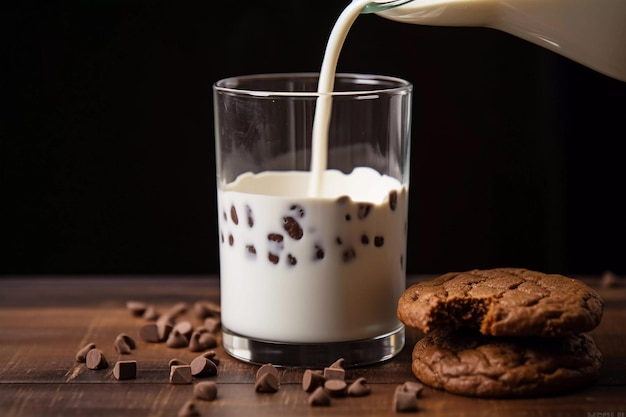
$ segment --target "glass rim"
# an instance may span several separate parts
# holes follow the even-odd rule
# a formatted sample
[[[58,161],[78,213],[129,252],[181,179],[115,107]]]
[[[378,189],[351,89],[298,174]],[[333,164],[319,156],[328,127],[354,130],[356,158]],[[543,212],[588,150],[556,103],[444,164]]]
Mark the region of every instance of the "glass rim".
[[[215,92],[221,92],[244,95],[263,97],[309,97],[332,96],[354,96],[378,94],[386,94],[407,91],[411,91],[413,86],[409,81],[398,77],[373,74],[349,73],[337,73],[334,79],[358,80],[358,84],[365,86],[375,86],[377,82],[384,81],[397,84],[389,87],[381,87],[368,89],[345,91],[334,91],[326,93],[322,93],[315,91],[272,91],[265,89],[255,89],[231,87],[224,86],[224,84],[237,80],[266,79],[292,79],[294,80],[313,77],[319,79],[319,72],[295,72],[293,73],[272,73],[243,75],[224,78],[215,82],[213,88]]]

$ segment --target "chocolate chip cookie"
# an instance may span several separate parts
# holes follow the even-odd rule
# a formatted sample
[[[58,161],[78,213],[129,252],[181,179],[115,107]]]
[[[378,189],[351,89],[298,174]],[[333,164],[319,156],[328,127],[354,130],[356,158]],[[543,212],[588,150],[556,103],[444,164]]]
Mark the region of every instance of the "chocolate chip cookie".
[[[602,318],[603,302],[597,293],[580,281],[556,274],[550,274],[515,268],[496,269],[449,273],[432,280],[421,282],[410,287],[402,295],[398,304],[398,316],[403,323],[426,333],[434,329],[475,328],[485,335],[500,336],[543,336],[552,337],[586,332],[596,327]]]
[[[583,334],[549,338],[524,337],[512,338],[484,336],[476,331],[468,330],[449,331],[445,330],[434,330],[419,341],[415,346],[413,352],[412,371],[422,382],[432,387],[461,395],[483,397],[522,397],[554,394],[585,386],[597,379],[603,357],[590,336]]]

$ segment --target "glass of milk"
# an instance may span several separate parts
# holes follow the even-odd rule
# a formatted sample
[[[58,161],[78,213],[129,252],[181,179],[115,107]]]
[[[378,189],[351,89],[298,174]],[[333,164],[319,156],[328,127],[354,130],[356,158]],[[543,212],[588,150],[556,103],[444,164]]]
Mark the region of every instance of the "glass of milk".
[[[394,357],[404,346],[404,330],[396,315],[397,302],[405,286],[406,247],[412,86],[402,79],[377,75],[337,74],[332,94],[317,93],[318,73],[243,75],[218,81],[214,86],[221,300],[224,348],[232,356],[251,363],[270,363],[281,366],[323,367],[343,357],[347,367],[379,362]],[[314,117],[321,118],[322,129],[313,133]]]

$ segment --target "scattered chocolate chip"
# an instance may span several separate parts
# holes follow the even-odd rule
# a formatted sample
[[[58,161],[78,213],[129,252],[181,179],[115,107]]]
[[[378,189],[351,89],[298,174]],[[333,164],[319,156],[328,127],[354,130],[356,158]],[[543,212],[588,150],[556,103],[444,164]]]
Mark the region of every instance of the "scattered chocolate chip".
[[[324,258],[325,254],[323,249],[318,245],[316,245],[314,246],[315,254],[315,258],[316,260],[320,260]]]
[[[137,375],[137,363],[134,359],[129,361],[119,361],[115,363],[113,371],[113,376],[118,380],[124,380],[135,379]]]
[[[168,363],[168,368],[171,368],[172,366],[183,365],[188,365],[188,363],[182,360],[177,358],[172,358]]]
[[[190,365],[191,369],[191,374],[196,377],[204,377],[213,376],[217,375],[218,371],[217,367],[215,363],[209,359],[203,356],[198,356],[192,360]]]
[[[130,300],[126,302],[126,308],[130,311],[133,316],[137,317],[141,317],[144,313],[148,307],[146,303],[140,301]]]
[[[150,305],[148,305],[142,317],[146,320],[150,321],[157,320],[159,316],[159,314],[157,310],[154,306]]]
[[[93,343],[89,343],[86,345],[77,352],[75,356],[75,360],[78,362],[83,363],[86,361],[86,357],[88,352],[93,349],[97,346]]]
[[[246,245],[246,249],[249,254],[256,255],[256,247],[255,249],[254,245]]]
[[[303,373],[302,386],[303,390],[310,393],[314,391],[315,389],[324,385],[325,379],[323,375],[319,372],[308,369]]]
[[[369,237],[365,234],[361,236],[361,243],[364,245],[368,245],[369,243]]]
[[[315,389],[308,399],[308,404],[311,406],[330,406],[331,400],[329,396],[326,392],[323,387],[320,386]]]
[[[325,381],[324,386],[325,391],[328,392],[331,397],[342,397],[346,395],[347,384],[344,380],[334,379],[330,379]]]
[[[269,363],[262,365],[257,371],[255,376],[255,380],[259,380],[264,374],[269,373],[273,374],[277,379],[279,378],[279,374],[277,368],[272,365],[271,363]]]
[[[191,368],[190,365],[174,365],[170,367],[169,384],[191,384],[192,380]]]
[[[200,352],[217,346],[217,341],[214,335],[210,333],[206,332],[202,332],[194,331],[191,336],[189,343],[189,350],[193,352]]]
[[[255,383],[255,392],[272,393],[277,392],[279,388],[279,384],[278,377],[271,372],[267,372],[262,375]]]
[[[294,266],[297,264],[297,260],[293,255],[289,254],[287,256],[287,261],[289,265]]]
[[[337,367],[328,367],[324,369],[324,371],[323,375],[326,381],[335,379],[338,380],[345,380],[345,371],[343,368]]]
[[[348,386],[347,393],[349,396],[358,397],[366,396],[370,394],[370,388],[367,384],[365,378],[361,377]]]
[[[369,214],[372,208],[372,204],[359,204],[358,207],[357,214],[357,218],[361,220],[366,218]]]
[[[200,356],[204,357],[210,360],[217,366],[219,366],[220,361],[218,357],[216,356],[216,352],[213,350],[202,353]]]
[[[384,237],[380,236],[376,236],[374,239],[374,245],[377,247],[382,247],[384,244]]]
[[[223,218],[226,222],[228,219],[227,214],[224,210],[223,212]]]
[[[344,262],[348,262],[352,260],[356,257],[356,253],[354,249],[350,247],[351,248],[347,248],[343,253],[343,260]]]
[[[114,349],[120,354],[130,354],[131,352],[131,348],[122,336],[117,336],[114,342]]]
[[[350,214],[346,214],[345,216],[345,220],[349,222],[350,220],[351,222],[351,216]]]
[[[199,301],[195,303],[194,302],[193,311],[196,317],[203,319],[209,317],[217,316],[221,314],[221,307],[217,304],[213,302],[207,301]]]
[[[193,390],[194,397],[197,399],[207,401],[214,401],[217,397],[217,384],[213,381],[202,381],[195,384]]]
[[[221,328],[221,319],[218,317],[208,317],[203,321],[203,326],[208,332],[213,333],[218,333]]]
[[[190,336],[193,331],[193,327],[192,323],[186,320],[184,320],[176,323],[173,328],[172,332],[176,331],[181,334],[187,337],[191,337]]]
[[[235,208],[234,205],[232,205],[230,211],[231,218],[234,224],[237,225],[238,225],[239,221],[237,213]]]
[[[189,346],[189,341],[186,336],[178,331],[179,330],[173,329],[170,333],[165,343],[167,347],[172,348],[181,348]]]
[[[247,205],[244,207],[246,207],[247,221],[248,225],[250,228],[254,226],[254,220],[251,208]]]
[[[341,238],[340,237],[336,237],[336,242],[338,245],[342,245],[343,242]]]
[[[156,324],[152,323],[144,325],[140,328],[139,333],[141,339],[146,342],[155,343],[162,342],[159,336],[159,332]]]
[[[399,386],[395,391],[393,399],[393,410],[396,412],[413,412],[418,410],[417,401],[416,395],[412,392],[404,391],[402,386]]]
[[[271,263],[276,264],[278,264],[279,260],[279,256],[275,254],[271,253],[268,254],[268,259]]]
[[[85,360],[87,368],[94,370],[104,369],[108,367],[108,363],[102,351],[96,348],[92,348],[94,349],[89,350],[86,356],[86,360]]]
[[[389,192],[389,206],[392,211],[395,211],[397,207],[397,200],[398,194],[396,190],[393,190]]]
[[[291,216],[286,216],[288,217],[283,217],[283,227],[284,229],[290,237],[296,240],[300,240],[303,236],[303,230],[299,223]]]
[[[412,381],[406,381],[402,386],[403,391],[412,393],[417,397],[421,397],[422,392],[424,388],[424,385],[420,383]]]
[[[620,280],[616,274],[611,271],[605,271],[602,276],[601,279],[600,287],[603,289],[607,289],[617,287],[620,285]]]
[[[200,414],[195,405],[193,401],[189,400],[191,401],[188,401],[182,406],[177,415],[179,417],[200,417]]]
[[[229,245],[232,246],[234,245],[234,238],[232,234],[230,234],[228,238]]]
[[[168,320],[163,319],[162,321],[161,317],[155,324],[157,328],[157,332],[158,336],[160,342],[166,341],[170,334],[173,328],[173,323]]]
[[[189,310],[189,306],[187,303],[183,302],[179,302],[170,307],[165,314],[166,315],[171,318],[172,321],[180,316],[184,314]]]

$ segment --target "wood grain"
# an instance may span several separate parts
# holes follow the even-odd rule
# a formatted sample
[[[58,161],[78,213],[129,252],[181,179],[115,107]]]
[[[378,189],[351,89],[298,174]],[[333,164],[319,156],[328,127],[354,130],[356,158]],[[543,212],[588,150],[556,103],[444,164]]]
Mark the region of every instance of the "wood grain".
[[[175,416],[182,405],[192,398],[192,385],[172,385],[168,383],[168,361],[174,357],[189,361],[198,355],[185,349],[171,349],[162,344],[145,343],[139,339],[138,332],[146,320],[131,316],[124,303],[130,298],[153,303],[161,312],[180,301],[191,303],[200,300],[219,302],[219,281],[206,277],[115,278],[99,277],[3,279],[0,294],[0,416]],[[415,380],[410,369],[411,348],[421,335],[410,330],[405,348],[399,356],[383,364],[347,370],[347,379],[366,377],[373,393],[369,397],[333,399],[331,407],[309,407],[306,394],[301,388],[302,369],[280,369],[281,389],[275,394],[254,393],[254,378],[257,367],[230,358],[219,346],[216,350],[221,361],[218,376],[210,378],[218,383],[218,399],[213,402],[196,401],[200,415],[241,416],[288,416],[303,415],[336,416],[373,416],[396,415],[392,409],[393,391],[406,380]],[[601,325],[591,333],[605,358],[600,378],[596,384],[585,389],[556,397],[510,400],[492,400],[461,397],[427,388],[419,403],[421,416],[457,415],[462,416],[553,416],[599,417],[603,412],[608,417],[622,417],[619,413],[626,411],[626,287],[598,290],[607,303]],[[89,370],[74,360],[75,353],[88,342],[93,342],[104,352],[110,367],[99,371]],[[118,381],[111,375],[115,360],[137,359],[139,376],[135,380]],[[137,340],[137,348],[130,355],[118,355],[113,347],[114,338],[123,331]]]

